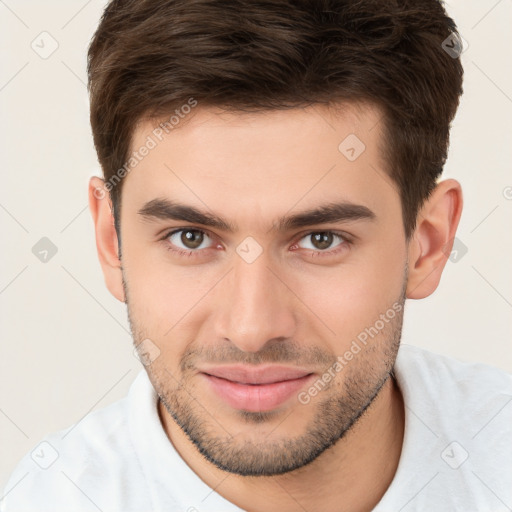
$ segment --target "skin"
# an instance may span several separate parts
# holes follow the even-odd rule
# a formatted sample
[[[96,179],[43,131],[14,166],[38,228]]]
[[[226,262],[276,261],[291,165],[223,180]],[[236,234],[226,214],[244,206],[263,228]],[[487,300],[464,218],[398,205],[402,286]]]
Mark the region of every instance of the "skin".
[[[400,337],[404,300],[425,298],[437,288],[463,208],[460,184],[452,179],[441,182],[421,209],[414,235],[406,241],[398,190],[386,172],[381,156],[380,110],[368,105],[345,104],[337,110],[321,106],[272,112],[238,113],[200,105],[126,176],[122,190],[121,226],[122,256],[120,260],[109,198],[94,191],[105,186],[100,178],[91,178],[89,190],[90,206],[95,226],[97,247],[107,286],[116,299],[127,303],[135,345],[149,338],[159,355],[145,368],[160,398],[159,415],[171,443],[200,478],[231,502],[248,511],[340,510],[369,511],[378,503],[393,479],[400,456],[404,427],[404,407],[400,391],[391,375]],[[328,385],[306,404],[294,397],[264,415],[234,409],[214,393],[200,372],[210,362],[241,362],[251,365],[281,363],[306,369],[320,378],[365,328],[372,326],[394,305],[403,308],[335,376]],[[374,213],[374,217],[323,223],[282,231],[270,229],[280,217],[300,213],[330,202],[342,201],[365,206]],[[225,219],[237,227],[233,232],[192,222],[143,216],[139,212],[147,203],[157,198],[177,201]],[[348,134],[355,134],[367,147],[355,161],[349,161],[337,148]],[[184,244],[180,234],[161,239],[175,228],[203,229],[207,234],[197,250]],[[251,236],[264,252],[249,264],[236,249]],[[143,145],[153,126],[146,121],[138,126],[132,141],[133,150]],[[343,235],[319,249],[310,235],[328,231]],[[169,251],[169,247],[196,252],[194,256]],[[314,451],[316,440],[323,446]]]

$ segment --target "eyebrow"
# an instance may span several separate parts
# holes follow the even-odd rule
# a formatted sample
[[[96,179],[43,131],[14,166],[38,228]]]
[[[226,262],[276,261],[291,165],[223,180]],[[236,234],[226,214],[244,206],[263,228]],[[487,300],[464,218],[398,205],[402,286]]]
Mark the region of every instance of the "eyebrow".
[[[347,202],[339,203],[330,203],[296,214],[279,218],[273,225],[270,231],[284,231],[326,223],[333,223],[360,220],[375,220],[376,214],[366,206]],[[228,232],[237,232],[236,225],[212,213],[202,211],[198,208],[162,198],[157,198],[146,203],[137,213],[148,220],[179,220],[195,224],[199,224]]]

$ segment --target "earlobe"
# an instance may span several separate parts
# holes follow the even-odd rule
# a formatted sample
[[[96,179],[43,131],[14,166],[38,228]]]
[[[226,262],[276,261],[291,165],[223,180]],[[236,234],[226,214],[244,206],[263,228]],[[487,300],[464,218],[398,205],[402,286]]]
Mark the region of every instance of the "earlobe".
[[[445,265],[450,254],[462,211],[463,200],[461,186],[456,180],[450,179],[439,183],[420,211],[415,232],[411,238],[408,257],[409,273],[406,296],[411,299],[420,299],[431,295],[437,288]]]
[[[92,177],[89,182],[89,206],[94,225],[97,250],[106,285],[110,292],[121,302],[125,302],[121,264],[118,252],[118,239],[114,224],[114,219],[111,207],[110,196],[108,192],[104,187],[104,181],[98,177]]]

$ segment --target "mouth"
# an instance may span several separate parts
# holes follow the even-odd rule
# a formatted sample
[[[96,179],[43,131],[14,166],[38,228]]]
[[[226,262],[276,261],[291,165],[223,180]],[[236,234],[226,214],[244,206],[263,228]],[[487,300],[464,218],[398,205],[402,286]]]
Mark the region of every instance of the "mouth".
[[[303,387],[312,380],[315,375],[311,372],[303,369],[281,366],[261,366],[257,367],[244,365],[227,365],[201,369],[200,374],[207,382],[209,386],[219,398],[235,409],[251,412],[262,412],[274,410],[296,396]]]

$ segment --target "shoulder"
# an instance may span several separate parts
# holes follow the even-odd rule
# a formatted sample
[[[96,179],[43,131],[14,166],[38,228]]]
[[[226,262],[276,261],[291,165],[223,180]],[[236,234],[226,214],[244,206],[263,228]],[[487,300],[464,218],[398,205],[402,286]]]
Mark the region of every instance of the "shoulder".
[[[129,396],[89,414],[70,427],[48,435],[35,445],[18,463],[2,493],[3,498],[0,502],[0,512],[61,511],[72,510],[110,510],[109,506],[114,503],[119,504],[119,490],[122,486],[122,480],[127,481],[139,475],[127,475],[137,471],[138,465],[132,461],[136,457],[130,434],[129,421]]]
[[[405,345],[400,348],[395,367],[395,375],[407,408],[429,421],[432,426],[445,433],[464,431],[476,435],[478,430],[492,421],[491,430],[499,437],[510,437],[510,426],[512,422],[512,375],[503,370],[485,364],[464,362],[409,345]]]
[[[506,394],[512,396],[512,375],[505,371],[486,364],[478,363],[466,363],[450,357],[433,353],[427,350],[410,345],[402,345],[399,350],[395,367],[395,373],[401,384],[408,390],[413,386],[421,385],[423,391],[434,393],[443,390],[443,398],[447,398],[445,392],[449,391],[451,396],[455,399],[465,398],[471,401],[489,395]]]
[[[498,510],[500,503],[512,503],[512,490],[509,485],[512,478],[512,378],[507,372],[482,363],[467,363],[409,345],[402,345],[399,351],[394,370],[394,376],[403,396],[405,409],[405,427],[401,458],[394,480],[376,510],[382,511],[397,510]]]

